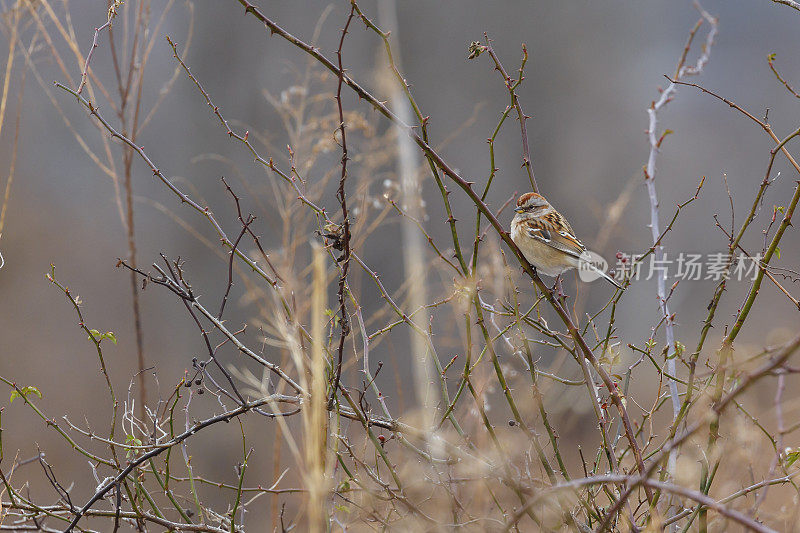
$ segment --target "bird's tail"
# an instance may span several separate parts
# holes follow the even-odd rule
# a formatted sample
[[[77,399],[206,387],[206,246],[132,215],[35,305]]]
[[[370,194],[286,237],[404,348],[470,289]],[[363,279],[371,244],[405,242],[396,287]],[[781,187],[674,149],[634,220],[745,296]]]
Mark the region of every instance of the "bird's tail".
[[[585,264],[593,271],[607,280],[620,290],[624,288],[612,277],[602,270],[596,267],[592,263],[588,262]]]

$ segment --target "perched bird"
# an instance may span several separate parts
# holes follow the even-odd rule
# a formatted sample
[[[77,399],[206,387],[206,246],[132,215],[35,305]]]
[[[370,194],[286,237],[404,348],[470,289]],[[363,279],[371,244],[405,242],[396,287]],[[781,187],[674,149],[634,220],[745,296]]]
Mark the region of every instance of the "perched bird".
[[[585,246],[576,238],[570,225],[564,217],[550,205],[544,197],[534,192],[528,192],[519,197],[511,225],[511,237],[525,257],[535,268],[539,274],[556,277],[568,270],[575,268],[588,269],[605,278],[618,288],[622,288],[614,279],[591,263]]]

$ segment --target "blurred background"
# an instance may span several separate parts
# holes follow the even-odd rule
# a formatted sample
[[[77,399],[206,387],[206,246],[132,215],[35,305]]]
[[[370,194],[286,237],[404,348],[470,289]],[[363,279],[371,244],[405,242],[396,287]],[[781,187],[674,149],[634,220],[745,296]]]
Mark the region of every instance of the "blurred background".
[[[570,220],[579,237],[614,264],[616,252],[641,253],[652,244],[642,168],[648,157],[646,110],[672,74],[699,12],[688,2],[405,1],[397,3],[397,32],[391,37],[402,58],[402,71],[429,124],[431,142],[463,176],[483,186],[490,170],[487,141],[508,102],[508,94],[487,56],[467,61],[468,45],[487,33],[509,72],[517,71],[524,42],[530,57],[519,95],[526,113],[533,167],[542,193]],[[42,21],[67,62],[68,79],[40,38],[27,59],[21,50],[39,29],[28,14],[18,43],[0,145],[0,184],[5,185],[13,152],[15,121],[20,117],[16,167],[0,245],[5,264],[0,271],[0,375],[21,385],[35,385],[44,394],[38,405],[51,417],[106,424],[108,395],[93,352],[67,299],[44,278],[53,262],[59,280],[80,296],[88,326],[115,334],[119,344],[106,346],[106,358],[119,393],[124,395],[137,367],[129,274],[114,265],[128,254],[127,236],[118,211],[115,187],[80,147],[77,135],[103,157],[102,135],[75,99],[51,86],[54,80],[76,88],[95,28],[106,22],[105,2],[50,3],[57,19],[72,23],[79,50],[70,49],[53,20],[42,14]],[[277,231],[281,219],[268,206],[273,182],[240,143],[231,142],[192,83],[177,67],[166,34],[182,49],[192,34],[185,60],[232,125],[258,141],[262,154],[288,169],[286,121],[274,104],[292,98],[310,63],[305,55],[265,29],[233,1],[171,3],[144,69],[142,100],[143,114],[162,96],[164,100],[137,139],[154,163],[200,204],[209,206],[232,236],[238,233],[234,207],[219,179],[224,174],[243,196],[245,208],[259,217],[254,226],[268,251],[280,256],[286,238]],[[732,212],[723,176],[733,196],[736,227],[745,216],[764,174],[773,143],[758,127],[722,103],[692,88],[679,87],[675,99],[659,114],[660,128],[671,129],[657,160],[662,225],[707,177],[698,199],[684,210],[664,243],[667,254],[723,252],[728,244],[713,216],[728,230]],[[765,113],[780,138],[797,128],[800,104],[769,71],[767,55],[775,52],[780,73],[800,86],[799,13],[765,0],[749,2],[703,1],[703,7],[719,19],[719,33],[703,74],[693,80],[763,117]],[[162,253],[183,259],[193,285],[213,309],[224,291],[227,267],[212,229],[198,214],[182,206],[136,157],[132,164],[137,261],[145,269]],[[385,221],[363,248],[362,255],[391,292],[403,285],[399,215],[381,200],[394,179],[391,152],[381,164],[358,160],[388,132],[388,123],[351,94],[344,95],[345,109],[362,117],[366,126],[353,137],[353,197],[367,217],[386,210]],[[194,324],[174,295],[151,285],[140,294],[145,361],[157,370],[158,384],[149,378],[150,398],[165,397],[205,348]],[[40,446],[65,483],[87,478],[89,471],[39,419],[1,396],[4,456],[32,457]],[[349,6],[346,2],[261,2],[260,6],[275,22],[333,57]],[[743,353],[780,342],[800,328],[799,311],[767,281],[736,346]],[[355,21],[342,54],[349,75],[387,98],[382,42]],[[530,186],[522,168],[518,123],[510,118],[496,141],[498,173],[487,201],[495,209]],[[658,320],[655,280],[641,280],[628,289],[617,315],[620,338],[642,346]],[[684,281],[670,300],[680,342],[693,348],[716,281]],[[233,481],[242,443],[217,428],[191,446],[208,478]],[[797,178],[779,156],[772,174],[781,176],[768,191],[760,218],[743,243],[746,250],[758,252],[773,206],[786,204]],[[449,232],[430,173],[421,172],[426,231],[446,249]],[[399,335],[374,355],[392,369],[379,378],[391,391],[408,376],[407,337]],[[712,354],[750,284],[734,281],[725,297],[704,356]],[[226,315],[233,329],[258,322],[255,302],[236,284]],[[272,478],[270,427],[255,427],[249,443],[264,447],[254,456],[253,477]],[[591,246],[608,218],[607,208],[627,189],[631,197],[603,250]],[[92,57],[92,71],[111,88],[116,87],[106,31]],[[462,192],[451,185],[453,208],[469,247],[475,213]],[[586,312],[594,312],[609,299],[610,288],[598,282],[578,285]],[[321,152],[305,177],[312,182],[338,169],[338,148]],[[790,227],[775,265],[792,268],[800,262],[798,231]],[[563,411],[559,431],[580,440],[581,408]],[[382,305],[371,281],[356,273],[367,315]],[[319,240],[309,225],[292,260],[298,273],[308,265],[308,241]],[[428,288],[431,301],[452,290],[452,275],[436,275]],[[318,93],[332,97],[337,81],[313,66]],[[411,387],[389,396],[400,413],[414,401]],[[330,184],[319,201],[333,214],[338,209]],[[4,47],[9,44],[10,3],[4,2]],[[196,404],[198,419],[215,409],[214,400]],[[637,359],[623,344],[620,369]],[[485,249],[500,253],[496,237],[490,230]],[[702,28],[689,59],[694,60],[708,28]],[[796,398],[788,398],[787,416],[798,416]],[[364,0],[361,7],[377,18],[377,4]],[[100,111],[115,125],[114,110],[100,104]],[[580,372],[567,360],[565,374],[576,378]],[[185,228],[187,224],[210,243],[213,250]],[[240,364],[233,351],[223,355],[227,363]],[[642,381],[633,386],[646,390],[655,383]],[[512,214],[507,208],[500,219],[508,225]],[[165,7],[153,5],[153,22]],[[444,349],[439,356],[446,361],[455,353]],[[532,286],[522,280],[523,300]],[[797,284],[785,283],[797,298]],[[296,157],[307,159],[314,146]]]

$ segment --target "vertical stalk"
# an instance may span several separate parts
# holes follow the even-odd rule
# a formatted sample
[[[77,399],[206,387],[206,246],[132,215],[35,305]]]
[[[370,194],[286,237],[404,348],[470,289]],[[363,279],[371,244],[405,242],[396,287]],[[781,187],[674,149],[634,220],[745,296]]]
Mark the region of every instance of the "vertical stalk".
[[[408,303],[407,309],[423,309],[427,301],[427,290],[425,274],[424,236],[409,217],[404,217],[401,222],[403,259],[405,278],[414,281],[409,284]],[[421,163],[415,143],[405,133],[402,128],[394,124],[394,128],[397,142],[397,170],[401,186],[403,210],[412,217],[422,222],[424,217],[420,194],[421,186],[418,169]],[[436,419],[434,414],[438,399],[437,389],[434,385],[435,372],[426,339],[412,328],[408,331],[413,361],[414,380],[417,398],[421,408],[422,420],[422,427],[432,427]],[[404,123],[412,123],[412,109],[401,87],[395,83],[389,83],[389,103],[392,110]],[[395,0],[378,0],[378,17],[380,26],[395,39],[399,39],[399,30],[397,21]],[[399,47],[393,47],[393,59],[395,68],[402,71],[402,63]],[[419,312],[420,318],[410,317],[420,329],[425,330],[424,314]]]
[[[307,505],[308,529],[313,533],[327,531],[327,513],[325,509],[326,480],[325,475],[325,459],[327,439],[326,402],[326,371],[327,362],[324,345],[325,338],[325,310],[327,305],[325,260],[326,252],[320,245],[313,245],[313,280],[311,314],[312,349],[311,356],[311,382],[309,408],[302,410],[306,436],[306,457],[308,498]]]

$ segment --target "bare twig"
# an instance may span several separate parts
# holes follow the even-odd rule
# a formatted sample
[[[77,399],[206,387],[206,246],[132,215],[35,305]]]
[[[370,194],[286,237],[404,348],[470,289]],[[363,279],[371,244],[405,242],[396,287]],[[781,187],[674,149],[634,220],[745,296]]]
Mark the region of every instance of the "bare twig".
[[[770,0],[774,3],[784,5],[796,10],[800,11],[800,3],[794,0]]]
[[[800,98],[800,94],[781,76],[774,65],[774,61],[777,55],[773,53],[768,55],[767,58],[769,67],[779,82],[781,82],[784,86],[791,94],[797,98]]]
[[[547,299],[575,341],[581,353],[597,370],[610,396],[611,401],[621,416],[625,433],[634,455],[639,471],[644,471],[640,448],[635,436],[623,399],[607,370],[601,366],[564,307],[551,293],[548,287],[543,283],[492,211],[472,188],[473,183],[463,178],[424,140],[407,124],[402,121],[380,101],[360,85],[344,73],[316,48],[295,37],[262,13],[257,7],[246,0],[235,0],[245,7],[246,13],[252,15],[266,26],[271,33],[279,36],[304,51],[337,76],[341,75],[343,82],[384,116],[402,127],[403,129],[434,164],[466,193],[470,200],[488,220],[502,240],[512,251],[521,265]]]
[[[344,78],[344,69],[342,61],[342,50],[349,26],[355,15],[355,8],[351,6],[346,22],[343,28],[336,53],[337,57],[339,75],[336,98],[338,112],[342,154],[341,161],[341,174],[337,191],[337,198],[340,204],[342,216],[341,235],[338,240],[337,245],[343,253],[337,293],[339,308],[340,333],[333,379],[328,406],[329,410],[333,405],[340,382],[343,358],[344,342],[350,331],[350,325],[346,307],[345,290],[349,268],[351,252],[350,244],[351,238],[349,217],[346,198],[345,186],[347,175],[348,150],[346,139],[346,127],[341,97]]]
[[[107,22],[99,27],[95,28],[92,44],[84,62],[84,67],[76,93],[81,94],[87,81],[89,70],[89,66],[94,52],[98,45],[99,33],[106,29],[110,29],[113,21],[117,14],[119,6],[123,4],[122,0],[111,0],[107,13]]]
[[[673,99],[676,87],[675,83],[670,83],[657,101],[653,102],[647,110],[649,121],[647,136],[649,144],[649,154],[644,172],[650,207],[650,224],[655,264],[662,265],[664,258],[663,247],[660,243],[662,237],[660,228],[659,203],[655,182],[656,174],[656,157],[664,139],[671,131],[667,130],[659,135],[657,113]],[[678,80],[686,76],[700,74],[708,59],[717,31],[717,20],[702,9],[699,4],[695,3],[696,8],[700,11],[701,17],[690,32],[686,45],[676,68],[675,76]],[[664,326],[666,342],[666,359],[669,391],[671,399],[673,421],[680,417],[681,401],[676,381],[672,376],[677,376],[676,355],[677,348],[674,330],[674,316],[671,312],[667,301],[666,274],[656,276],[658,301]],[[710,26],[702,53],[693,66],[685,64],[696,34],[705,20]],[[669,457],[667,472],[671,479],[675,477],[677,461],[677,451],[673,451]]]

